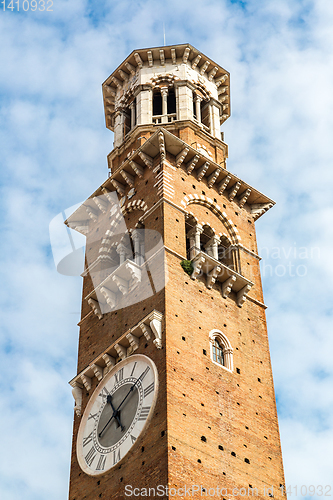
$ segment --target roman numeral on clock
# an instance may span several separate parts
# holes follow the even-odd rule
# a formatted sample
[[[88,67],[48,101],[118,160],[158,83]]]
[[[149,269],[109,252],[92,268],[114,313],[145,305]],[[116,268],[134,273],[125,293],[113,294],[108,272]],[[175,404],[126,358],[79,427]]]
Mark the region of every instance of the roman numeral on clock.
[[[93,438],[92,439],[93,430],[87,437],[83,437],[83,447],[84,447],[91,442]]]
[[[131,435],[130,437],[131,437],[132,444],[134,444],[137,438],[135,436]]]
[[[154,382],[151,383],[151,384],[147,386],[144,390],[144,398],[148,396],[153,390],[154,392]]]
[[[110,394],[108,390],[107,390],[104,386],[102,390],[99,394],[99,396],[103,398],[103,399],[107,397]]]
[[[140,376],[139,378],[142,382],[143,380],[149,371],[150,369],[149,365]]]
[[[97,419],[97,417],[98,413],[94,413],[96,414],[89,414],[88,419],[88,420],[93,419],[94,419],[95,422]]]
[[[92,447],[89,451],[85,457],[85,461],[90,468],[95,458],[97,453],[93,445]]]
[[[115,378],[115,384],[119,383],[122,379],[123,381],[123,370],[125,369],[121,368],[117,373],[116,372],[114,376]]]
[[[138,362],[135,362],[133,368],[131,372],[131,375],[129,376],[133,376],[133,374],[135,370],[137,363]]]
[[[150,408],[152,407],[142,407],[141,414],[140,412],[140,417],[137,419],[140,421],[145,421],[147,418],[149,414]]]
[[[113,465],[117,464],[120,460],[121,459],[120,452],[120,447],[118,450],[114,450],[113,455]]]
[[[96,470],[104,470],[105,465],[106,461],[106,455],[100,455],[97,465]]]

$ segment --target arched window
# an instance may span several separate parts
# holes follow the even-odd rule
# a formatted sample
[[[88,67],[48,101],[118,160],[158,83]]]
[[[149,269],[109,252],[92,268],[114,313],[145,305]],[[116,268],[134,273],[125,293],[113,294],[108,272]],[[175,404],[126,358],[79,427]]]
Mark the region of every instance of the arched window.
[[[213,354],[213,360],[217,363],[221,365],[224,365],[224,360],[223,349],[218,338],[215,338],[213,342],[212,348]]]
[[[230,371],[234,370],[233,369],[233,350],[229,341],[225,334],[219,330],[212,330],[209,334],[211,358],[214,363]]]

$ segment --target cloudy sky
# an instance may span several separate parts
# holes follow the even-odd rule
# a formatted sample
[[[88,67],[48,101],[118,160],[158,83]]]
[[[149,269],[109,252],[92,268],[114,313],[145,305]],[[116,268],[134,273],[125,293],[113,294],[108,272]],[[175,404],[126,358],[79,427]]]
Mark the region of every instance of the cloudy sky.
[[[52,12],[34,10],[33,1],[27,11],[0,10],[0,62],[1,240],[1,255],[0,416],[1,427],[0,500],[61,500],[67,498],[73,411],[73,402],[68,381],[76,374],[76,356],[81,289],[81,279],[57,274],[52,255],[49,236],[49,222],[62,211],[86,198],[107,176],[106,154],[112,149],[113,134],[105,128],[100,84],[133,49],[162,45],[164,21],[167,44],[190,43],[231,72],[232,116],[223,127],[229,148],[228,169],[275,200],[278,204],[257,222],[270,341],[286,479],[296,499],[294,486],[316,485],[333,485],[332,291],[333,210],[332,206],[333,138],[333,3],[329,0],[160,0],[116,1],[53,0]]]

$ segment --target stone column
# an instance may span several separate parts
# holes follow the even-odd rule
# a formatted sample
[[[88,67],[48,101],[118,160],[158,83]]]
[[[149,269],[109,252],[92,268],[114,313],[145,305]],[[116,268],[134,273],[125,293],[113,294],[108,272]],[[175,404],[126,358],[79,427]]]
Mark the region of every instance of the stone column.
[[[117,246],[116,250],[120,257],[120,265],[124,263],[127,258],[130,254],[129,249],[122,243],[121,243]]]
[[[211,104],[211,134],[215,137],[221,140],[220,121],[219,108],[213,101]]]
[[[122,111],[118,110],[115,114],[114,138],[114,147],[118,147],[122,143],[124,138],[123,123],[123,115]]]
[[[142,265],[144,260],[143,255],[141,251],[143,247],[143,233],[142,235],[143,230],[138,229],[134,229],[132,232],[132,237],[134,244],[134,257],[135,263],[139,264],[137,265]]]
[[[129,108],[130,106],[131,118],[131,130],[136,125],[135,120],[135,101],[134,101],[130,104]]]
[[[212,106],[210,102],[209,105],[209,109],[208,107],[209,115],[209,130],[211,135],[214,135],[213,124],[213,123]]]
[[[199,123],[201,123],[201,104],[202,98],[200,96],[196,95],[195,98],[196,114],[196,118]]]
[[[161,87],[160,92],[161,90],[162,100],[162,123],[167,123],[168,119],[167,118],[167,103],[168,91],[168,87]]]
[[[187,234],[187,238],[188,236],[190,240],[190,260],[191,260],[201,251],[200,240],[200,235],[201,235],[203,231],[203,227],[199,224],[198,224],[192,228]]]
[[[138,93],[137,98],[137,125],[147,124],[151,124],[152,122],[153,93],[151,88],[142,90]]]
[[[177,113],[177,120],[193,120],[193,91],[186,85],[176,85],[176,97],[177,101],[176,105]]]
[[[208,241],[208,242],[206,246],[206,252],[211,256],[217,260],[218,260],[218,246],[220,242],[220,238],[215,235]]]

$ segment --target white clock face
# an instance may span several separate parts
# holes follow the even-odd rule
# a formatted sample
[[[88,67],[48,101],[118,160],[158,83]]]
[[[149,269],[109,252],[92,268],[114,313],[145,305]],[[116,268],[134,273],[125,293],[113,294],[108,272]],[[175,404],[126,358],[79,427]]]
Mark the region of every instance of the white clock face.
[[[157,396],[158,384],[157,370],[154,362],[144,355],[134,355],[119,363],[104,378],[93,393],[82,418],[77,439],[77,455],[79,464],[83,471],[90,475],[99,475],[117,465],[129,451],[152,416]]]

